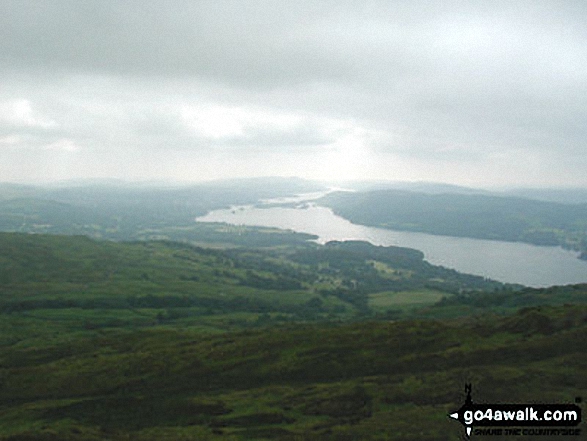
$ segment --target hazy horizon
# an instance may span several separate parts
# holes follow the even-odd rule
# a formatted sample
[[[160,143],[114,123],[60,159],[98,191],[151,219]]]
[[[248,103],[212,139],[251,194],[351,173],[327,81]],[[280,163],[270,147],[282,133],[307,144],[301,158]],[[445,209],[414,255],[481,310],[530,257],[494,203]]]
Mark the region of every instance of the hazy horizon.
[[[0,182],[35,183],[84,179],[194,182],[263,176],[292,176],[321,181],[363,181],[439,182],[476,188],[526,187],[587,188],[587,156],[585,152],[587,109],[587,6],[581,1],[458,2],[386,1],[356,2],[183,1],[155,1],[4,0],[0,6]]]
[[[0,185],[9,185],[39,187],[109,186],[113,187],[120,186],[140,186],[157,188],[170,187],[184,187],[204,185],[225,184],[235,184],[239,182],[270,181],[274,180],[281,181],[299,181],[306,184],[313,184],[327,188],[357,190],[361,191],[375,189],[405,189],[415,191],[437,190],[436,191],[456,192],[460,190],[491,194],[498,193],[518,192],[522,197],[524,191],[533,192],[531,191],[559,192],[563,194],[577,192],[584,196],[585,201],[587,204],[587,186],[551,185],[493,185],[461,185],[437,181],[415,180],[408,181],[372,179],[336,180],[324,180],[303,178],[298,176],[287,176],[267,175],[264,176],[215,178],[200,180],[183,180],[170,178],[152,179],[129,179],[113,177],[98,177],[57,179],[40,181],[18,181],[0,180]]]

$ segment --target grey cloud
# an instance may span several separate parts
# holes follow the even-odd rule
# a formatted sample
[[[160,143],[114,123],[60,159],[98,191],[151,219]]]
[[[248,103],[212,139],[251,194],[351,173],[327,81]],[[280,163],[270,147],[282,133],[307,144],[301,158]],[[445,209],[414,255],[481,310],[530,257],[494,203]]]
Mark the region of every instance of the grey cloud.
[[[211,146],[219,146],[227,148],[237,148],[241,146],[245,146],[256,151],[271,150],[276,149],[281,152],[288,151],[295,151],[308,148],[314,148],[331,144],[337,139],[333,136],[329,136],[315,128],[303,126],[297,126],[290,129],[268,128],[256,128],[246,130],[243,137],[229,137],[225,139],[215,140],[211,140],[208,138],[201,138],[201,142]]]
[[[69,70],[85,73],[102,72],[118,74],[191,76],[256,84],[260,86],[283,79],[297,81],[304,76],[314,78],[318,72],[344,70],[345,64],[313,51],[309,46],[296,44],[295,35],[302,34],[303,20],[312,16],[313,8],[292,19],[286,12],[292,8],[283,8],[275,2],[209,2],[175,1],[173,5],[160,1],[75,1],[14,2],[8,1],[0,3],[1,30],[0,48],[5,60],[4,67]]]
[[[319,153],[324,146],[339,145],[348,131],[331,129],[329,121],[336,121],[366,135],[353,138],[384,169],[387,154],[420,161],[451,160],[482,168],[483,161],[498,157],[519,158],[522,151],[544,164],[555,161],[574,173],[587,135],[587,7],[583,1],[365,1],[177,1],[0,0],[0,102],[25,98],[55,127],[32,127],[0,119],[0,138],[20,136],[31,145],[46,145],[65,139],[100,154],[146,151],[188,150],[207,154],[215,149],[230,152],[289,152],[298,148]],[[299,123],[284,127],[263,119],[242,126],[241,132],[216,137],[188,130],[181,120],[181,107],[214,104],[246,110],[251,109],[299,117]]]

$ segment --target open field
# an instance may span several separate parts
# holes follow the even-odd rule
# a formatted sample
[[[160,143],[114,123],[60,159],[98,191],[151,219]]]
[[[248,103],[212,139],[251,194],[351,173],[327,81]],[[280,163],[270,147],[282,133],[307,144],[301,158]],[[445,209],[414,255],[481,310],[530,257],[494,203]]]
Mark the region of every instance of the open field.
[[[433,290],[413,290],[415,291],[386,292],[382,292],[371,294],[369,296],[369,303],[370,307],[376,310],[383,310],[391,308],[410,308],[433,304],[441,300],[442,298],[447,296],[447,293]]]

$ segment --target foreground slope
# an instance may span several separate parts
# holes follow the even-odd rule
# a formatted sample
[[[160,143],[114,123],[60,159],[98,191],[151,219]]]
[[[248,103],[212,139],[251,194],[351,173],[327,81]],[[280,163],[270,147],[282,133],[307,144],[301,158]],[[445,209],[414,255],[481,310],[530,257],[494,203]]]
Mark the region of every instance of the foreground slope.
[[[211,250],[170,242],[111,243],[72,237],[0,233],[0,441],[63,440],[207,440],[275,439],[344,440],[349,439],[458,440],[462,434],[460,425],[445,416],[462,405],[464,382],[472,382],[478,402],[568,402],[587,393],[587,285],[523,290],[429,265],[416,250],[373,246],[363,242],[335,242],[322,246]],[[419,299],[407,307],[397,301],[412,296]],[[425,293],[434,301],[420,302]]]
[[[533,308],[509,317],[469,321],[443,321],[366,322],[342,325],[304,325],[235,332],[221,335],[203,335],[197,331],[155,329],[131,332],[119,330],[42,347],[9,347],[2,350],[0,440],[15,440],[180,439],[351,439],[460,440],[461,427],[445,416],[462,405],[464,382],[473,382],[477,402],[567,402],[587,393],[587,309],[579,306]]]

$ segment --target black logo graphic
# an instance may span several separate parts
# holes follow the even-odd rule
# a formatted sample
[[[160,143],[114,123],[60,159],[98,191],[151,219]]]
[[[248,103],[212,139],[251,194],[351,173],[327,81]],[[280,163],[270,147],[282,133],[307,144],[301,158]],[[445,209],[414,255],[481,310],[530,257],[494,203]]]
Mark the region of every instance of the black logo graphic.
[[[459,410],[448,415],[449,417],[458,420],[466,429],[467,437],[470,437],[474,427],[560,427],[564,428],[577,426],[581,421],[581,408],[575,404],[474,404],[472,398],[472,384],[465,384],[465,391],[467,395],[464,403]],[[579,430],[561,430],[544,431],[554,435],[577,435]]]

